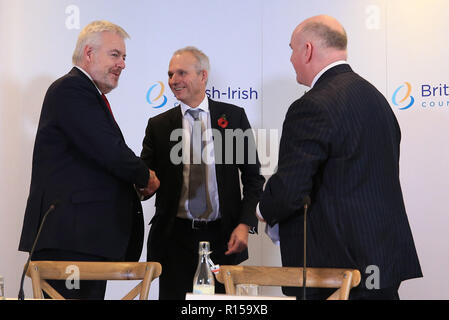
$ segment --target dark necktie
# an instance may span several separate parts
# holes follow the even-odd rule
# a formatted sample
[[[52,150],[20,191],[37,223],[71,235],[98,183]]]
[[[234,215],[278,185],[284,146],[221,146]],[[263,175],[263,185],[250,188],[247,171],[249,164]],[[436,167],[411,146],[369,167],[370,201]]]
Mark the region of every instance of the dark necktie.
[[[202,158],[202,155],[204,147],[204,143],[202,136],[205,130],[199,118],[199,114],[200,110],[190,109],[187,112],[194,118],[193,127],[190,142],[190,161],[189,184],[189,211],[194,218],[207,218],[207,216],[210,212],[210,201],[206,186],[206,166]]]
[[[113,113],[108,100],[105,95],[106,94],[102,94],[102,97],[106,104],[114,120],[115,120]]]

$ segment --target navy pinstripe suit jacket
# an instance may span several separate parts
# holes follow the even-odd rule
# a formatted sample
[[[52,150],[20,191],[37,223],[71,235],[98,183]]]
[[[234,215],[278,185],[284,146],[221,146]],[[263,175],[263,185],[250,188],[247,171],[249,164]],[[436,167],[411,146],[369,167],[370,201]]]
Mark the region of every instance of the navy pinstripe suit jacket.
[[[268,181],[260,203],[261,214],[270,225],[279,223],[282,262],[284,266],[303,266],[303,197],[309,194],[312,201],[307,218],[307,265],[315,267],[347,267],[359,269],[362,274],[361,286],[365,286],[366,268],[371,265],[378,266],[381,288],[393,286],[403,280],[422,276],[421,270],[405,209],[399,178],[400,129],[394,114],[384,96],[371,84],[352,71],[348,64],[333,67],[324,73],[313,88],[290,106],[285,118],[280,146],[278,170]]]

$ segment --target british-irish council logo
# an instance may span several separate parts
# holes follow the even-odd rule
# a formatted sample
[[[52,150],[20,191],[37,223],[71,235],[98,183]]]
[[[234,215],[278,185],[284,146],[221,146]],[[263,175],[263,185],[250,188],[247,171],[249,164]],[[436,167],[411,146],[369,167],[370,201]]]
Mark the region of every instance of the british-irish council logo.
[[[399,107],[400,110],[405,110],[409,108],[414,104],[415,100],[413,96],[411,94],[412,87],[410,83],[409,82],[405,82],[405,83],[397,88],[394,92],[392,97],[392,101],[394,105]],[[405,95],[404,93],[405,90]],[[399,101],[397,100],[400,99]]]
[[[157,83],[151,86],[147,92],[146,97],[147,102],[154,108],[161,108],[166,105],[168,99],[167,98],[164,94],[165,90],[165,87],[162,81],[157,81]]]

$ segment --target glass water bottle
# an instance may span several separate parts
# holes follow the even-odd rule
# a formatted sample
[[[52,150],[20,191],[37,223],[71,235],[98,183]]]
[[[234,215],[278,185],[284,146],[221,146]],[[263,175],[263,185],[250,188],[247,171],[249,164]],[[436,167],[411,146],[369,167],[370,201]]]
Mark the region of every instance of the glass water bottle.
[[[199,260],[196,272],[194,277],[193,284],[193,294],[215,294],[215,286],[214,277],[210,268],[208,261],[210,260],[209,256],[211,252],[210,249],[210,243],[206,241],[201,241],[203,242],[199,242]]]

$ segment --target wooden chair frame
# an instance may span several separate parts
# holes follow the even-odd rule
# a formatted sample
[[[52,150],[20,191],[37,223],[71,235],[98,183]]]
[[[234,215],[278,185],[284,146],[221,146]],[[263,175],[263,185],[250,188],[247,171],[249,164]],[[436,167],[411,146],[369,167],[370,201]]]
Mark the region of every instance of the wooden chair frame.
[[[48,284],[47,280],[65,280],[71,275],[67,271],[69,267],[74,266],[78,268],[79,272],[79,280],[142,280],[121,300],[132,300],[138,295],[140,295],[140,300],[147,300],[151,283],[155,278],[159,277],[162,271],[161,265],[156,262],[90,262],[68,261],[31,261],[27,271],[27,276],[32,279],[33,294],[35,299],[43,299],[43,290],[53,299],[64,299],[64,297]]]
[[[236,290],[235,286],[238,284],[255,284],[261,286],[303,287],[303,268],[295,267],[277,267],[255,266],[236,266],[224,265],[220,267],[220,271],[216,277],[219,282],[224,284],[227,294],[235,295]],[[354,287],[359,285],[361,278],[360,271],[353,269],[327,268],[307,268],[306,281],[306,287],[325,288],[334,288],[338,289],[326,300],[348,300],[350,291]]]

